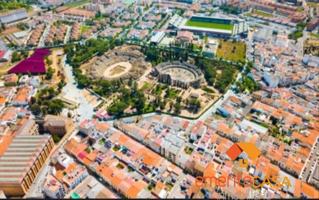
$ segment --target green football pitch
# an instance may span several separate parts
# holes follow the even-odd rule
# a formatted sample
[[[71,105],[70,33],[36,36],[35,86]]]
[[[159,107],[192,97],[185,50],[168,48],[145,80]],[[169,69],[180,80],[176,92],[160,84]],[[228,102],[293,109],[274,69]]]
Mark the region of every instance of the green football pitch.
[[[231,24],[224,24],[211,22],[195,21],[190,19],[186,22],[186,26],[190,26],[194,27],[205,28],[217,29],[224,30],[231,30],[233,29],[233,25]]]

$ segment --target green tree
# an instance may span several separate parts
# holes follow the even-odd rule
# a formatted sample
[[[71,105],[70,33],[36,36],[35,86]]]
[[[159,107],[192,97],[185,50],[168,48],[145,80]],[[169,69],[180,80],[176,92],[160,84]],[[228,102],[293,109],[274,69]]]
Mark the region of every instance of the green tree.
[[[20,61],[22,58],[19,52],[18,51],[14,51],[12,54],[11,62],[14,63]]]
[[[178,102],[174,104],[174,113],[176,114],[180,114],[181,110],[181,104]]]
[[[46,57],[45,60],[46,60],[46,64],[49,66],[51,66],[53,62],[51,61],[53,60],[49,59],[49,57]]]
[[[41,107],[37,104],[36,103],[30,106],[32,107],[30,108],[32,113],[35,115],[39,115],[41,112]]]
[[[52,138],[54,142],[55,144],[56,142],[56,144],[60,142],[61,138],[60,136],[56,134],[52,134]]]
[[[253,92],[257,90],[259,90],[259,86],[252,78],[247,76],[243,76],[241,80],[236,83],[237,89],[241,92],[245,92],[245,91],[249,92]]]
[[[112,115],[118,116],[122,116],[124,113],[124,111],[127,107],[128,109],[128,104],[124,103],[126,102],[121,101],[117,101],[113,103],[107,110],[108,113]]]
[[[46,73],[45,78],[46,80],[50,80],[52,78],[55,71],[52,67],[49,67]]]
[[[196,113],[200,110],[201,106],[200,102],[197,98],[193,98],[191,99],[187,102],[188,104],[188,109],[194,112],[195,113]]]
[[[58,99],[53,99],[55,100],[51,100],[48,105],[48,112],[49,114],[53,114],[56,115],[61,113],[64,107],[64,105],[62,101]]]

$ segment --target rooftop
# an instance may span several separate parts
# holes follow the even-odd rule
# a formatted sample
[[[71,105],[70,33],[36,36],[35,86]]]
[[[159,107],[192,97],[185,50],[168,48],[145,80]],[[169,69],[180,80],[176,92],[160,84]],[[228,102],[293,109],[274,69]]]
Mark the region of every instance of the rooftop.
[[[51,137],[50,135],[45,135],[21,136],[23,135],[14,137],[11,143],[8,147],[4,154],[0,158],[0,184],[4,184],[10,182],[20,182],[39,155],[43,150],[44,146],[47,144]]]

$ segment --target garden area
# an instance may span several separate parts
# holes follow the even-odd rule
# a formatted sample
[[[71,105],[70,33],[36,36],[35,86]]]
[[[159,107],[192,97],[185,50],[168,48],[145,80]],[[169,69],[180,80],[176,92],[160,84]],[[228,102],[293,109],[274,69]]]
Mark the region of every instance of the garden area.
[[[298,23],[296,27],[296,30],[288,35],[289,39],[297,40],[298,39],[302,37],[303,37],[303,30],[305,29],[306,25],[306,23],[300,22],[302,23]]]
[[[18,9],[20,8],[24,8],[28,10],[32,9],[31,8],[31,6],[26,3],[21,2],[14,0],[9,0],[5,1],[0,1],[0,11],[2,12],[6,12],[12,10]],[[32,2],[31,0],[30,2]]]
[[[30,107],[33,114],[43,116],[47,114],[51,114],[56,115],[60,114],[65,106],[62,100],[54,98],[60,93],[60,89],[56,89],[52,87],[48,87],[41,90],[39,90],[35,97],[32,97],[30,103]]]
[[[255,14],[262,17],[266,17],[270,18],[274,16],[270,13],[265,12],[260,10],[254,9],[252,12],[252,14]]]
[[[205,58],[198,58],[196,61],[196,65],[200,67],[202,70],[204,74],[206,80],[209,86],[212,86],[220,92],[220,93],[224,93],[227,89],[230,84],[234,81],[237,74],[241,69],[242,66],[238,64],[236,65],[224,61],[216,60],[212,60]]]
[[[246,44],[242,42],[228,41],[224,40],[220,40],[219,43],[219,45],[217,51],[217,57],[222,58],[226,60],[237,62],[245,62],[246,56]]]
[[[259,90],[259,86],[256,81],[252,78],[246,75],[243,75],[243,76],[236,84],[238,91],[242,92],[246,92],[251,93],[255,91]]]
[[[108,105],[106,110],[111,115],[118,117],[128,116],[134,114],[140,114],[152,112],[157,110],[177,114],[182,114],[186,116],[197,113],[206,106],[207,102],[212,102],[214,98],[200,97],[205,99],[206,104],[200,104],[205,100],[192,97],[191,93],[181,89],[158,83],[155,84],[150,81],[145,81],[139,84],[138,81],[128,80],[129,81],[113,80],[92,79],[82,73],[80,66],[93,57],[102,55],[107,51],[116,45],[112,40],[98,39],[92,39],[83,44],[75,44],[67,46],[64,50],[67,54],[67,61],[73,68],[73,72],[76,78],[78,87],[91,89],[100,96],[110,100],[110,104]],[[172,46],[163,48],[159,48],[151,45],[140,46],[146,57],[147,61],[152,62],[153,66],[161,62],[179,60],[187,61],[190,57],[194,59],[195,63],[202,71],[209,86],[204,90],[196,91],[195,93],[209,93],[218,96],[213,88],[217,89],[221,93],[225,92],[233,81],[242,66],[240,63],[234,64],[221,60],[205,58],[187,48],[180,48]]]

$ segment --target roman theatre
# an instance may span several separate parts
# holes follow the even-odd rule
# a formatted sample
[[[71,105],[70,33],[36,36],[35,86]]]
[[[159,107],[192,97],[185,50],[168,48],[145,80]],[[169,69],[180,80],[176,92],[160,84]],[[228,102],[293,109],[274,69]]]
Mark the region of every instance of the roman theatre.
[[[167,84],[174,86],[179,87],[186,89],[190,87],[190,86],[194,88],[198,88],[203,84],[205,84],[205,81],[204,76],[200,69],[196,66],[185,62],[173,61],[175,62],[167,62],[161,63],[154,68],[152,72],[152,75],[157,77],[158,81]]]
[[[126,46],[121,46],[109,51],[103,55],[96,58],[93,62],[89,64],[88,69],[88,73],[91,77],[100,79],[111,80],[126,80],[131,78],[135,80],[142,76],[150,65],[144,59],[144,54],[140,51],[140,47],[136,46],[128,46],[124,45]]]

